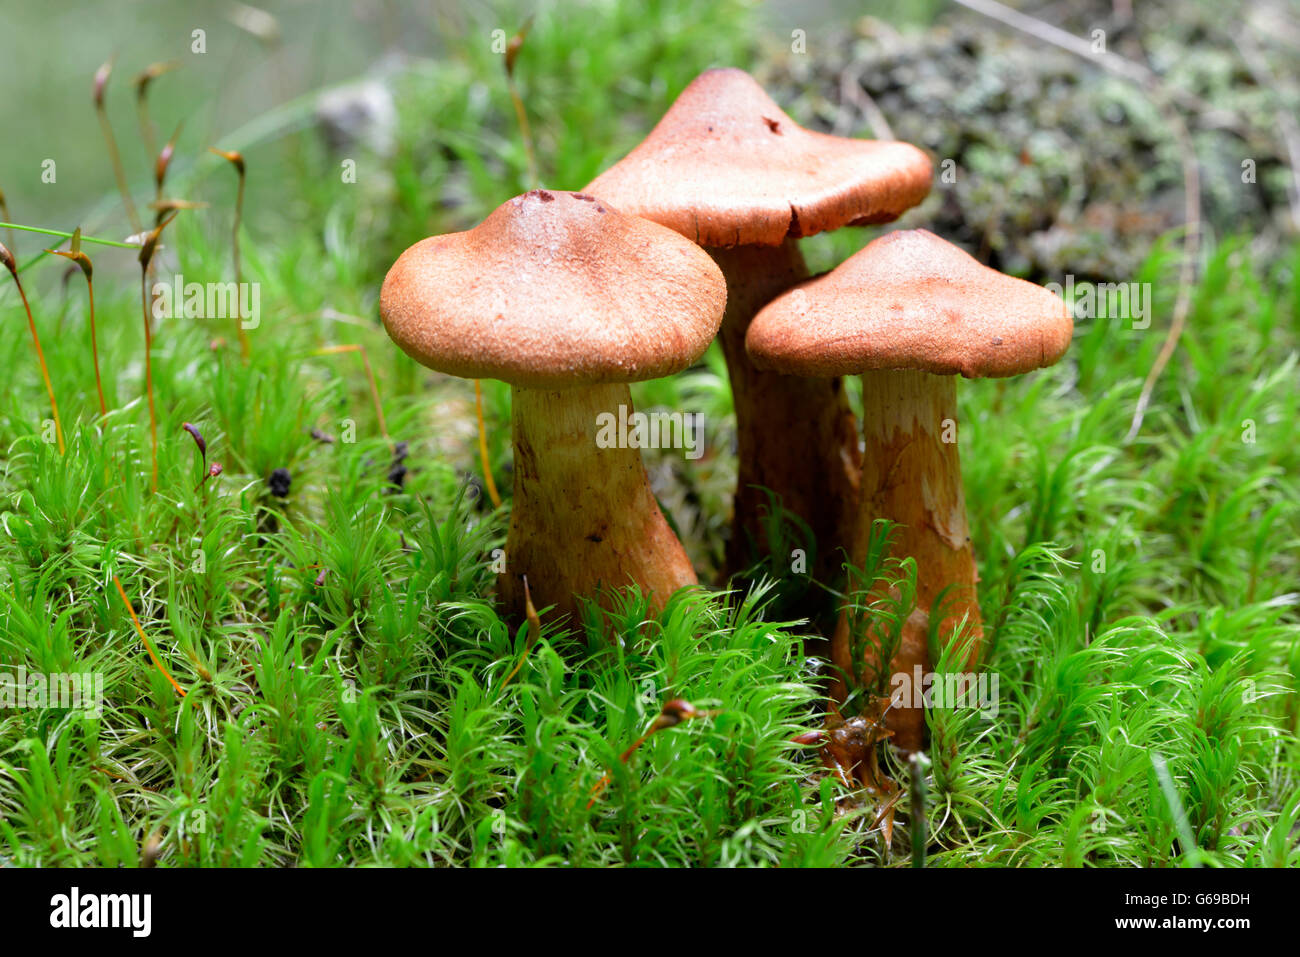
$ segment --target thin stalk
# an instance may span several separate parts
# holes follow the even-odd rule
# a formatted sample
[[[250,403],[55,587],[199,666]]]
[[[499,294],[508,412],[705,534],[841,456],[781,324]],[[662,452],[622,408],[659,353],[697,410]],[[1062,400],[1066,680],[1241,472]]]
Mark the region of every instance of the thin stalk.
[[[526,576],[523,576],[523,583],[525,599],[526,619],[528,634],[523,652],[515,666],[503,681],[501,687],[505,687],[516,675],[530,654],[541,633],[541,624],[539,616],[532,601]]]
[[[156,137],[152,122],[149,117],[147,103],[147,96],[141,91],[137,97],[137,111],[143,142],[148,155],[156,155],[157,150],[156,143]]]
[[[69,239],[74,238],[74,233],[58,230],[29,226],[7,222],[0,222],[0,228],[4,228]],[[138,250],[141,244],[104,239],[91,236],[81,235],[79,239],[83,242],[113,247]],[[51,249],[45,252],[53,252]]]
[[[722,713],[720,709],[701,711],[684,699],[674,699],[665,703],[649,728],[628,747],[620,756],[619,763],[626,764],[640,747],[654,734],[695,718],[712,717]],[[606,772],[592,789],[586,809],[590,810],[603,792],[612,781],[611,772]]]
[[[141,268],[141,281],[142,313],[145,343],[146,392],[150,416],[151,448],[152,459],[151,490],[156,493],[158,489],[158,457],[157,418],[153,392],[151,356],[152,338],[149,309],[148,280],[150,265],[163,231],[178,214],[174,212],[169,217],[159,222],[145,238],[138,257]]]
[[[538,169],[533,144],[531,129],[524,106],[512,76],[508,81],[509,91],[519,125],[526,155],[528,183],[530,189],[538,187],[540,183]]]
[[[531,129],[523,102],[518,90],[514,75],[515,63],[532,23],[531,15],[516,34],[509,40],[504,56],[504,63],[507,76],[507,85],[519,126],[526,157],[528,181],[530,189],[540,186],[539,176]]]
[[[126,606],[135,629],[145,646],[153,663],[173,687],[181,697],[186,697],[187,693],[178,683],[163,665],[152,644],[149,640],[140,623],[133,606],[126,594],[123,586],[118,576],[113,574],[113,581],[122,599]]]
[[[161,203],[163,198],[163,190],[168,169],[175,154],[176,142],[183,127],[183,120],[177,127],[172,136],[157,155],[155,163],[155,182],[156,186],[155,203]],[[158,214],[158,222],[164,217],[161,210]]]
[[[51,406],[59,450],[62,456],[66,451],[61,421],[47,366],[29,302],[19,277],[14,258],[8,248],[0,244],[0,259],[9,271],[18,290],[26,313],[32,338],[38,361]]]
[[[495,508],[501,507],[502,501],[499,491],[495,484],[490,461],[485,425],[482,388],[479,380],[474,380],[475,387],[479,449],[488,495]]]
[[[90,259],[80,249],[81,236],[79,227],[72,235],[72,248],[69,252],[47,249],[46,252],[69,259],[79,266],[87,283],[89,308],[89,325],[96,385],[102,418],[107,416],[107,408],[102,383],[97,347],[97,340],[93,286],[93,267]]]
[[[333,355],[351,352],[356,352],[360,354],[368,380],[373,402],[381,432],[385,439],[391,441],[386,425],[376,381],[364,346],[359,344],[330,345],[314,351],[310,355],[317,356]]]
[[[137,115],[142,138],[148,155],[155,155],[157,151],[155,130],[148,110],[148,92],[152,81],[181,65],[176,61],[167,61],[152,64],[135,77]]]
[[[10,213],[8,208],[4,191],[0,188],[0,215],[5,220],[10,219]],[[9,244],[12,249],[15,245],[12,225],[9,228]]]
[[[232,252],[236,286],[240,284],[242,278],[239,236],[244,201],[246,177],[246,166],[242,154],[236,151],[225,151],[210,147],[210,152],[225,159],[236,168],[238,179],[236,201],[232,229]],[[251,343],[242,322],[242,317],[237,315],[237,332],[240,344],[241,357],[246,363],[251,356]]]
[[[143,229],[138,213],[131,197],[120,155],[104,103],[104,92],[112,70],[113,59],[110,59],[96,71],[92,89],[94,105],[109,153],[119,191],[134,233],[138,233]]]
[[[151,473],[151,491],[156,493],[158,489],[158,455],[157,418],[153,390],[151,355],[152,337],[149,311],[148,282],[148,262],[141,265],[142,314],[145,343],[145,357],[146,391],[150,422],[152,468]]]

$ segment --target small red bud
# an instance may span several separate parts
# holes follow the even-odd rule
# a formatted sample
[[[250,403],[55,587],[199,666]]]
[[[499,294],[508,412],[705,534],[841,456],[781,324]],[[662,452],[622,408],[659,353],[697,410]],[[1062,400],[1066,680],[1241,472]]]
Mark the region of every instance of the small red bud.
[[[97,109],[103,109],[105,89],[111,74],[113,63],[112,57],[105,63],[95,72],[92,88],[93,101]]]
[[[504,59],[507,75],[512,77],[516,60],[532,24],[532,19],[531,15],[516,34],[508,41]]]

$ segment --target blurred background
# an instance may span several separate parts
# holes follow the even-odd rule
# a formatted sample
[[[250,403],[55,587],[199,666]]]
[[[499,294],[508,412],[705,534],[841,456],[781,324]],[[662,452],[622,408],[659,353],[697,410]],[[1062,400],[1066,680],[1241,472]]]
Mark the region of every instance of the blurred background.
[[[206,148],[240,148],[249,160],[249,230],[267,236],[288,226],[318,228],[343,205],[378,227],[377,264],[424,234],[466,225],[527,185],[522,147],[501,64],[500,43],[533,18],[517,67],[518,84],[535,132],[542,181],[557,188],[577,188],[633,145],[696,72],[711,65],[741,65],[753,71],[800,123],[845,134],[907,138],[954,164],[955,182],[938,181],[930,202],[915,216],[1003,269],[1040,278],[1057,278],[1064,263],[1079,277],[1127,276],[1183,214],[1182,146],[1162,113],[1161,97],[1180,108],[1201,166],[1202,207],[1209,231],[1250,231],[1265,254],[1293,224],[1300,201],[1291,162],[1300,105],[1300,7],[1292,0],[1250,2],[1073,0],[1014,4],[1025,12],[1160,76],[1158,95],[1083,59],[949,2],[681,2],[404,3],[393,0],[284,0],[253,6],[231,0],[90,2],[42,5],[6,0],[0,6],[0,130],[0,182],[13,216],[23,223],[121,233],[125,222],[90,96],[95,68],[114,59],[105,102],[134,192],[146,202],[152,186],[135,80],[153,64],[174,67],[147,85],[148,122],[159,145],[180,128],[171,183],[191,189],[222,165]],[[862,242],[853,232],[812,242],[813,265],[826,267]],[[356,162],[356,184],[344,184],[336,171],[344,158]],[[56,161],[56,182],[41,181],[46,160]],[[1242,183],[1242,162],[1250,160],[1255,181]]]

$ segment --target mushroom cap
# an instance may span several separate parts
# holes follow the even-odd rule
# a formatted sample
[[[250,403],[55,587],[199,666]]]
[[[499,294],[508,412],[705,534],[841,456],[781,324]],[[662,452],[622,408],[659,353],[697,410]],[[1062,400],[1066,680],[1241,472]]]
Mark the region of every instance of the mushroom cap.
[[[471,230],[427,238],[408,248],[388,272],[381,291],[380,311],[389,336],[413,359],[436,370],[466,378],[497,378],[522,387],[551,389],[657,378],[677,372],[700,356],[715,336],[726,305],[725,282],[718,267],[702,249],[664,227],[620,212],[586,194],[535,190],[507,201]]]
[[[1011,376],[1056,363],[1068,347],[1074,324],[1065,302],[1047,289],[984,266],[964,251],[925,230],[896,231],[876,239],[832,271],[802,283],[773,300],[756,315],[747,332],[746,349],[758,368],[811,377],[841,376],[876,369],[916,369],[936,374],[961,374],[969,378]]]
[[[797,125],[745,71],[731,68],[710,70],[700,75],[685,89],[646,138],[631,153],[590,183],[586,190],[627,212],[658,222],[705,246],[778,245],[788,237],[803,237],[845,226],[890,222],[922,200],[929,191],[932,173],[931,161],[921,150],[907,143],[850,139],[806,130]]]

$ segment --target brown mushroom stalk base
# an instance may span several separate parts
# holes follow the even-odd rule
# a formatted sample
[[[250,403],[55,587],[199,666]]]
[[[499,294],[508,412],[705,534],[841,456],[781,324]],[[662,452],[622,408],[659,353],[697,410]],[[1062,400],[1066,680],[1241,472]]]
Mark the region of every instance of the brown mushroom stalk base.
[[[850,543],[845,537],[856,513],[859,458],[857,428],[841,379],[807,378],[757,370],[745,349],[745,335],[755,314],[772,299],[807,277],[807,268],[795,241],[787,239],[783,245],[709,249],[727,281],[728,304],[719,334],[729,373],[738,431],[738,474],[732,535],[727,548],[727,573],[741,572],[768,548],[761,522],[769,506],[764,487],[779,495],[784,508],[809,523],[816,547],[816,559],[807,570],[822,583],[836,579]]]
[[[580,620],[580,600],[635,584],[653,595],[652,608],[660,611],[673,591],[698,581],[687,555],[659,509],[638,449],[599,446],[601,413],[611,413],[617,419],[620,405],[633,409],[628,385],[612,384],[553,391],[515,387],[513,391],[514,496],[506,550],[507,572],[499,579],[500,597],[511,620],[524,619],[524,575],[536,608],[555,606],[548,618],[572,615],[574,624]]]
[[[903,630],[900,646],[890,664],[890,675],[907,674],[906,699],[889,710],[887,725],[895,732],[894,743],[909,751],[923,748],[926,728],[923,709],[912,706],[911,684],[917,664],[926,675],[932,667],[927,648],[929,612],[944,589],[953,586],[944,597],[948,613],[938,634],[950,636],[965,615],[975,638],[967,671],[977,659],[982,629],[976,590],[977,573],[967,521],[956,436],[957,427],[956,376],[906,370],[869,371],[863,374],[864,444],[860,507],[853,533],[853,561],[864,562],[873,521],[884,518],[896,523],[892,533],[892,556],[914,558],[917,568],[916,605]],[[837,674],[850,673],[850,643],[846,616],[842,615],[832,641],[832,658]],[[870,675],[880,666],[868,650],[865,674]],[[833,693],[840,700],[846,691],[838,678]]]

